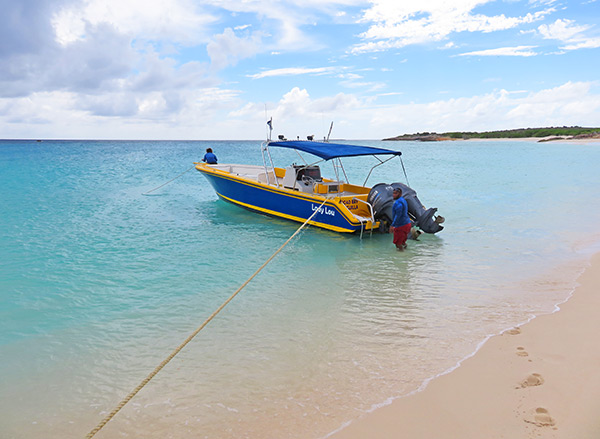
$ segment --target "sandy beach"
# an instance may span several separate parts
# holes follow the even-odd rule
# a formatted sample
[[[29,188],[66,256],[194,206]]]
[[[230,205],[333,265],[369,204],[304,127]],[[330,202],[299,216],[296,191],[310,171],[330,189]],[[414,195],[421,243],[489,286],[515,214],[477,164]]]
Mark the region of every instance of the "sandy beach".
[[[521,142],[529,142],[544,143],[550,141],[550,143],[555,142],[575,144],[585,144],[600,143],[600,137],[581,138],[575,139],[568,136],[549,136],[547,137],[539,138],[535,137],[513,138],[473,138],[461,140],[461,141],[472,142],[496,142],[500,141]]]
[[[600,437],[600,344],[597,338],[600,331],[600,254],[596,254],[579,280],[579,284],[568,301],[560,305],[556,312],[538,317],[520,327],[515,327],[489,339],[475,355],[465,360],[457,369],[430,382],[424,391],[397,400],[390,404],[365,415],[330,437],[337,439],[392,438],[460,439],[507,438],[515,439],[536,438],[566,438],[590,439]]]

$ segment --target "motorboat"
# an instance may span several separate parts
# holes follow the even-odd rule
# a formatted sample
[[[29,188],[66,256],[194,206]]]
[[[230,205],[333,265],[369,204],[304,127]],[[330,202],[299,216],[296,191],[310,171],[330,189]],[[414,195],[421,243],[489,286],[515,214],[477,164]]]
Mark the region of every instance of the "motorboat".
[[[341,233],[360,233],[361,237],[365,231],[388,232],[392,220],[393,188],[400,187],[409,207],[409,216],[418,230],[428,233],[436,233],[442,230],[444,218],[437,214],[437,208],[426,209],[418,199],[415,190],[402,183],[379,183],[372,187],[365,186],[375,168],[395,158],[401,158],[401,151],[366,146],[314,141],[311,136],[308,140],[268,140],[260,145],[264,165],[195,163],[197,170],[204,175],[222,200],[255,212],[303,223],[312,216],[309,225]],[[342,161],[346,157],[375,156],[378,162],[371,169],[364,183],[360,185],[349,183]],[[295,150],[305,163],[299,164],[293,163],[285,167],[275,167],[270,152],[270,148],[287,148]],[[333,166],[333,178],[322,177],[320,165],[329,161]],[[304,160],[304,153],[317,157],[316,161],[312,162]]]

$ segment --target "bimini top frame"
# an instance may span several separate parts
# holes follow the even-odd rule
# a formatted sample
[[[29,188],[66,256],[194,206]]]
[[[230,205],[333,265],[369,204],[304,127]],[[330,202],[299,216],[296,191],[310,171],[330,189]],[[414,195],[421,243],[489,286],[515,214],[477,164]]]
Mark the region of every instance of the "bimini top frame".
[[[365,146],[340,144],[324,142],[304,141],[271,141],[266,144],[267,147],[279,147],[288,148],[310,153],[319,157],[327,161],[335,158],[371,155],[389,155],[400,156],[402,152],[380,148]]]
[[[268,154],[272,169],[274,167],[269,150],[270,146],[292,149],[299,151],[306,152],[319,157],[322,159],[312,164],[315,165],[322,161],[334,160],[334,168],[336,175],[336,179],[340,180],[338,173],[338,168],[341,169],[348,183],[348,180],[342,163],[340,159],[343,157],[374,156],[380,163],[372,167],[367,176],[362,186],[365,186],[373,170],[377,167],[383,164],[397,156],[401,156],[402,152],[381,148],[347,144],[341,144],[325,142],[305,141],[296,140],[298,141],[268,141],[263,144],[263,160],[266,170],[267,166],[264,154],[265,150]],[[393,156],[386,160],[382,160],[377,156],[388,155]]]

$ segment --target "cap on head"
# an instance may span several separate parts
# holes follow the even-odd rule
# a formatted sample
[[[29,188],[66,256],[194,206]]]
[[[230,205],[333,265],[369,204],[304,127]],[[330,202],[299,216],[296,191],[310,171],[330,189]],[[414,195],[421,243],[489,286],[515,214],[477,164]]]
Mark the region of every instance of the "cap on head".
[[[393,189],[393,192],[397,192],[401,194],[402,194],[402,190],[400,188],[396,187]]]

